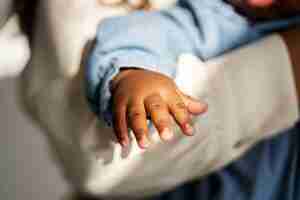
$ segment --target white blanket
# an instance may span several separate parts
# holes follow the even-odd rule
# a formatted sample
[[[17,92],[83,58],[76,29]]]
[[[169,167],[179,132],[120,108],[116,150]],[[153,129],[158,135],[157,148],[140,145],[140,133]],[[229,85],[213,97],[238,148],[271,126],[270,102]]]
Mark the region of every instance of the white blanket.
[[[7,77],[16,76],[22,71],[29,59],[30,53],[29,45],[27,39],[21,31],[19,27],[19,20],[17,16],[12,16],[6,21],[4,23],[2,27],[0,27],[0,79]]]
[[[193,96],[204,99],[209,105],[209,111],[206,115],[194,119],[193,123],[196,130],[196,136],[189,138],[183,137],[175,126],[176,137],[172,142],[162,143],[158,138],[156,131],[152,131],[153,146],[146,151],[140,150],[134,140],[129,148],[124,150],[116,143],[112,129],[105,127],[90,110],[85,99],[83,73],[83,65],[80,69],[83,48],[88,40],[94,37],[96,25],[103,17],[129,12],[126,8],[112,8],[99,6],[96,1],[72,1],[50,0],[41,2],[38,17],[35,42],[32,53],[32,60],[22,76],[22,95],[25,106],[30,114],[44,130],[53,149],[56,157],[68,181],[79,190],[104,197],[143,197],[171,189],[189,180],[196,179],[222,167],[241,155],[254,144],[264,138],[271,136],[288,127],[292,126],[298,117],[297,102],[290,61],[285,47],[282,40],[276,35],[245,48],[205,63],[190,55],[183,55],[179,60],[179,71],[176,81],[180,88]]]

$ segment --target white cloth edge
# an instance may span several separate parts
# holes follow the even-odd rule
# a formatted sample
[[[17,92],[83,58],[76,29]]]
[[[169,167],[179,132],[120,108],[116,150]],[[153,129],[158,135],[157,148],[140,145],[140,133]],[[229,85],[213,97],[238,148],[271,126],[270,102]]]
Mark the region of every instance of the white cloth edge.
[[[11,77],[16,77],[22,71],[29,60],[30,56],[30,52],[29,43],[27,37],[22,32],[19,25],[19,18],[16,14],[11,17],[8,20],[5,24],[0,30],[0,49],[1,53],[0,66],[0,79]]]

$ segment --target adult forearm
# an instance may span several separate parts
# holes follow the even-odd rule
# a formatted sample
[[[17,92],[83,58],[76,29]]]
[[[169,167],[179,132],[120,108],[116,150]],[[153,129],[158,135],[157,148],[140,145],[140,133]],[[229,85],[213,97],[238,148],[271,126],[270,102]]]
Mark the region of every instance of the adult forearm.
[[[282,33],[281,34],[288,48],[293,68],[295,81],[296,86],[297,90],[298,99],[300,99],[300,26],[296,28]]]

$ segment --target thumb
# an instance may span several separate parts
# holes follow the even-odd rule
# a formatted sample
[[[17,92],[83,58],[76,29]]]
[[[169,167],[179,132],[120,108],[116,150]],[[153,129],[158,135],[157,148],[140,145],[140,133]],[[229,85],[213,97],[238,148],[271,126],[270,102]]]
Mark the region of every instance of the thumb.
[[[181,98],[182,96],[183,101],[187,107],[188,111],[192,114],[197,115],[204,113],[208,110],[208,106],[207,104],[196,99],[192,97],[182,93],[183,92],[180,92]]]

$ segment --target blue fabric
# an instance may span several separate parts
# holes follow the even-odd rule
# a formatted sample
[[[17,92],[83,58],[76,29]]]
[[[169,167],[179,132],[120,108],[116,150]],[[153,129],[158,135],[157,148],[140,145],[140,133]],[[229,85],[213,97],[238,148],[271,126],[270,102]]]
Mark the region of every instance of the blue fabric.
[[[298,123],[295,127],[272,139],[264,141],[260,143],[248,153],[240,159],[222,170],[202,179],[177,188],[173,191],[171,191],[156,197],[150,198],[152,200],[233,200],[300,200],[300,124]]]
[[[172,77],[176,74],[176,61],[178,56],[182,53],[192,53],[204,60],[214,57],[232,49],[262,37],[270,32],[285,28],[295,24],[300,24],[300,16],[287,19],[272,21],[265,23],[252,23],[238,13],[228,4],[220,0],[180,0],[177,5],[165,11],[149,12],[140,11],[126,16],[112,18],[103,21],[98,28],[95,48],[92,51],[87,63],[87,94],[88,100],[94,112],[99,115],[100,119],[104,119],[109,125],[112,121],[110,83],[114,76],[118,73],[121,67],[134,67],[157,71]]]

